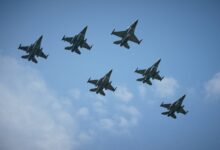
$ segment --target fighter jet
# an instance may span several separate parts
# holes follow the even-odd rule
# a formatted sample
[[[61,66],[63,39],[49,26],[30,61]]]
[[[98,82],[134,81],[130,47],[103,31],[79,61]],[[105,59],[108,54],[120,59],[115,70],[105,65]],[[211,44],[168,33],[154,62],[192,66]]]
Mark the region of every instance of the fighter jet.
[[[160,80],[160,81],[165,77],[161,77],[159,74],[159,70],[158,72],[157,69],[161,60],[160,58],[159,60],[150,67],[147,69],[139,70],[138,67],[135,71],[135,72],[143,75],[143,78],[140,78],[136,80],[138,81],[142,81],[140,82],[146,83],[150,85],[152,85],[152,81],[151,83],[150,78]]]
[[[142,40],[140,40],[136,37],[134,33],[135,31],[136,26],[138,22],[138,20],[136,20],[133,24],[128,27],[130,28],[128,28],[124,31],[115,31],[115,29],[113,30],[111,34],[115,35],[121,38],[122,39],[114,42],[113,43],[118,45],[123,46],[128,49],[130,48],[130,47],[127,42],[130,41],[134,42],[135,43],[140,44]]]
[[[105,96],[104,89],[107,90],[107,89],[113,91],[113,93],[116,89],[116,86],[115,88],[111,85],[111,81],[109,81],[110,79],[110,75],[111,77],[112,70],[110,70],[105,76],[98,80],[91,80],[89,77],[89,80],[87,82],[95,85],[97,87],[95,88],[90,89],[91,92],[96,92],[96,94],[100,93],[101,95]]]
[[[163,115],[167,115],[169,118],[170,116],[175,119],[176,119],[176,117],[175,112],[184,114],[185,115],[189,112],[184,110],[184,104],[182,107],[182,103],[186,95],[183,95],[183,96],[178,99],[178,100],[171,104],[166,104],[162,103],[160,106],[165,108],[169,111],[165,112],[162,112]]]
[[[35,56],[45,58],[43,59],[47,59],[48,55],[45,55],[43,52],[43,48],[41,48],[41,43],[43,36],[40,36],[39,39],[37,39],[34,43],[29,46],[23,46],[20,44],[18,48],[19,49],[24,51],[29,54],[21,56],[21,58],[26,59],[28,59],[29,62],[30,60],[35,63],[37,63],[38,62],[36,58],[35,57]]]
[[[65,37],[65,34],[62,39],[63,41],[67,41],[68,42],[72,45],[64,48],[66,49],[64,50],[71,50],[71,52],[76,52],[77,54],[81,54],[80,49],[79,51],[79,47],[81,48],[85,48],[89,50],[92,48],[92,44],[91,47],[87,42],[86,43],[87,39],[85,39],[85,35],[87,30],[87,25],[80,33],[72,37]]]

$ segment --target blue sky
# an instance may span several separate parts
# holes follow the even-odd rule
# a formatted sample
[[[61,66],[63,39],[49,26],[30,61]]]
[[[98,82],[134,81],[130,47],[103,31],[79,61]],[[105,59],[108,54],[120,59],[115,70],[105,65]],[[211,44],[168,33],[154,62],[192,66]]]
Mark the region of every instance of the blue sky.
[[[100,1],[96,0],[90,1],[72,1],[68,0],[60,1],[16,1],[1,1],[0,10],[1,27],[0,42],[0,70],[1,74],[0,85],[0,131],[0,149],[4,150],[21,149],[47,150],[51,149],[60,150],[77,150],[100,149],[130,150],[135,149],[139,150],[150,149],[156,150],[163,149],[199,149],[203,150],[208,149],[218,150],[220,146],[220,122],[219,118],[220,90],[220,51],[220,3],[216,1],[175,1],[171,0],[165,1],[161,0],[149,1]],[[47,60],[39,58],[38,65],[19,58],[25,53],[17,50],[18,44],[28,45],[35,41],[40,35],[43,35],[42,47],[49,56]],[[136,36],[143,40],[140,45],[128,43],[132,47],[128,50],[112,43],[119,38],[110,34],[114,28],[118,30],[124,30],[137,19],[139,20],[136,30]],[[81,49],[82,55],[63,50],[68,44],[61,40],[63,35],[72,36],[78,33],[88,24],[88,28],[86,36],[88,43],[94,45],[91,51]],[[88,91],[93,86],[86,83],[89,77],[94,78],[101,78],[109,69],[114,69],[111,79],[113,85],[119,87],[115,93],[106,91],[106,97],[98,96]],[[147,68],[160,58],[162,59],[159,67],[161,74],[166,77],[162,82],[154,81],[152,87],[134,81],[141,76],[134,73],[136,67]],[[176,120],[162,116],[163,109],[159,107],[161,102],[171,102],[184,94],[188,95],[184,102],[186,109],[190,111],[186,116],[178,115]]]

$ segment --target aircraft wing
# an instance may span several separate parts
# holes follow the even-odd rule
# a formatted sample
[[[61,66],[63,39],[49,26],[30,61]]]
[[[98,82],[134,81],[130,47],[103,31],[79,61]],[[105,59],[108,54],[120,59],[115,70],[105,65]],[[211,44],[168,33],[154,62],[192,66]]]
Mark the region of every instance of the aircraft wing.
[[[160,81],[164,78],[162,77],[157,73],[154,77],[154,79],[160,80]]]
[[[163,103],[159,106],[169,109],[171,105],[172,104],[165,104]]]
[[[82,47],[83,47],[89,50],[93,47],[91,46],[89,46],[88,43],[84,42],[82,45]]]
[[[184,108],[182,108],[178,111],[183,114],[184,114],[184,115],[188,113],[188,111],[185,111]]]
[[[129,40],[138,44],[140,44],[141,41],[133,34],[133,36],[132,34],[129,38]]]
[[[28,53],[29,51],[30,46],[23,46],[19,45],[18,49],[22,50]]]
[[[110,91],[115,91],[117,89],[115,88],[110,84],[108,84],[106,88],[107,89],[112,90]]]
[[[37,56],[47,59],[48,55],[45,55],[42,50],[39,50],[37,54]]]
[[[97,85],[98,81],[99,80],[90,80],[90,78],[87,82],[92,84]]]
[[[146,70],[145,69],[141,70],[141,68],[139,71],[138,67],[135,71],[135,72],[143,75],[144,74]]]
[[[122,38],[123,37],[127,34],[127,30],[123,31],[117,31],[113,30],[113,32],[111,34],[115,35]]]
[[[62,39],[62,40],[67,42],[72,43],[72,42],[75,37],[65,37],[65,35]]]

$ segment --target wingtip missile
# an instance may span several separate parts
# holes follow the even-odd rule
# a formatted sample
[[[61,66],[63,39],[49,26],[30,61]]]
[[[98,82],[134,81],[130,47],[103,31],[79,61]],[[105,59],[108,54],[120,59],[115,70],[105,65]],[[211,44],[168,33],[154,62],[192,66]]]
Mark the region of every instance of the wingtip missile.
[[[142,39],[137,43],[140,44],[141,43],[143,39]]]
[[[62,39],[64,42],[65,38],[65,34]]]
[[[92,49],[93,45],[92,46],[91,44],[90,49]]]
[[[115,29],[113,29],[113,32],[112,30],[111,35],[115,32]]]
[[[87,81],[87,83],[91,80],[91,76]]]
[[[19,44],[18,49],[21,49],[21,44]]]

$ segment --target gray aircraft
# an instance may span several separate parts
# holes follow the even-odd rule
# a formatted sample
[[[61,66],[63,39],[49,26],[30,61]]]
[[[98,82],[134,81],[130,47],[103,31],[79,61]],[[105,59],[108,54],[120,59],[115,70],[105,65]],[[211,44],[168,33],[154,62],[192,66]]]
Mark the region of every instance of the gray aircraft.
[[[162,103],[160,106],[165,108],[169,111],[166,112],[162,112],[163,115],[167,115],[169,118],[170,116],[175,119],[176,119],[176,117],[175,112],[184,114],[185,115],[189,112],[184,110],[184,105],[182,105],[182,103],[186,95],[183,95],[183,96],[178,99],[178,100],[171,104],[166,104]]]
[[[37,63],[38,62],[36,58],[35,57],[35,56],[45,58],[43,59],[47,59],[48,55],[45,55],[43,52],[43,48],[41,48],[41,43],[43,36],[40,36],[39,39],[37,39],[34,43],[29,46],[23,46],[20,44],[18,48],[19,49],[24,51],[29,54],[21,56],[21,58],[26,59],[28,59],[29,62],[30,60],[35,63]]]
[[[140,78],[136,80],[138,81],[142,81],[140,82],[146,83],[150,85],[152,85],[152,82],[150,81],[151,77],[152,79],[156,79],[161,81],[164,77],[162,77],[159,75],[159,71],[157,69],[161,60],[160,58],[159,60],[150,67],[147,69],[139,70],[138,67],[135,71],[135,72],[143,75],[143,78]]]
[[[115,29],[113,30],[111,34],[115,35],[121,38],[122,39],[114,42],[113,43],[118,45],[123,46],[128,49],[131,47],[128,45],[128,41],[131,41],[135,43],[140,44],[142,40],[140,40],[136,37],[134,33],[135,31],[136,26],[138,22],[138,20],[136,20],[133,24],[129,26],[129,28],[124,31],[115,31]]]
[[[100,93],[101,95],[105,96],[105,94],[103,90],[105,89],[106,90],[110,90],[114,92],[116,90],[116,86],[115,89],[111,84],[110,78],[112,71],[111,69],[105,76],[98,80],[91,80],[89,77],[89,80],[87,82],[95,85],[97,87],[95,88],[90,89],[91,92],[96,92],[96,94]]]
[[[69,43],[72,45],[64,48],[66,49],[64,50],[71,50],[71,52],[76,52],[77,54],[81,54],[80,49],[79,51],[79,47],[81,48],[85,48],[89,50],[92,48],[92,44],[91,46],[87,43],[87,39],[85,39],[85,35],[87,30],[87,25],[80,33],[72,37],[65,37],[65,34],[62,39],[64,41],[70,42]]]

